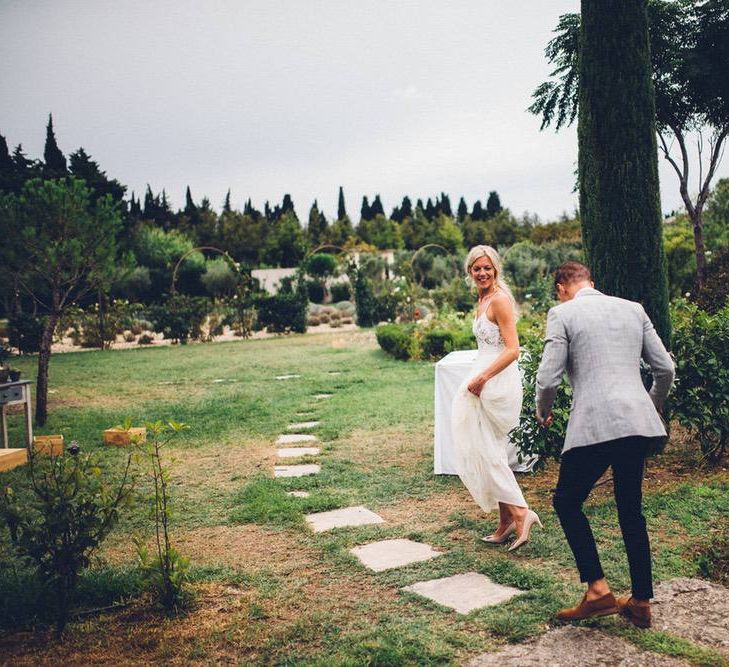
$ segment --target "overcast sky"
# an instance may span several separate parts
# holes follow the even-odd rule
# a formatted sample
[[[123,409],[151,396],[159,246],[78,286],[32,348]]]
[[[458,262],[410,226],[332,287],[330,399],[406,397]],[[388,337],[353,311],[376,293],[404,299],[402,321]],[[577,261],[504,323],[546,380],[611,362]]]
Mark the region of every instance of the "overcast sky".
[[[547,220],[574,209],[578,198],[572,192],[577,151],[576,128],[539,132],[539,119],[527,113],[532,91],[550,72],[542,53],[560,14],[579,10],[579,0],[508,2],[493,0],[208,0],[204,1],[0,0],[0,131],[12,148],[20,142],[31,157],[42,157],[48,113],[52,111],[58,144],[66,156],[82,145],[106,172],[140,195],[148,182],[156,193],[164,187],[174,207],[181,207],[188,183],[196,201],[206,194],[218,209],[229,187],[236,207],[250,196],[257,208],[291,193],[300,218],[305,218],[315,197],[328,216],[335,214],[338,188],[343,185],[349,214],[358,221],[362,195],[380,194],[387,213],[407,194],[414,200],[447,192],[454,206],[462,194],[470,206],[494,189],[515,215],[529,210]],[[676,177],[667,167],[661,166],[663,211],[680,207]],[[729,174],[726,160],[718,175]]]

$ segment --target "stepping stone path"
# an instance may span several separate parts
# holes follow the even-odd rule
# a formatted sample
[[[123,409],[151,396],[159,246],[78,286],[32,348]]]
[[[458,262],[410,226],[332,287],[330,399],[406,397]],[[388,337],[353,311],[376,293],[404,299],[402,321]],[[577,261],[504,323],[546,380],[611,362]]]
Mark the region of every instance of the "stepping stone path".
[[[322,400],[331,398],[334,395],[330,393],[319,393],[321,394],[317,394],[313,395],[313,398],[317,400]]]
[[[305,430],[315,428],[319,426],[321,422],[319,421],[308,421],[304,422],[293,423],[286,427],[288,431],[292,431]]]
[[[318,474],[320,471],[320,466],[317,464],[299,464],[301,465],[279,466],[275,466],[274,471],[274,477],[278,478],[281,477],[298,477]]]
[[[392,539],[375,542],[350,549],[350,553],[354,554],[368,569],[378,572],[432,559],[443,554],[434,550],[429,545],[405,539]]]
[[[465,614],[482,607],[498,604],[526,591],[498,584],[490,580],[487,576],[474,572],[469,572],[444,578],[419,582],[403,588],[402,590],[415,593],[456,611],[461,614]]]
[[[295,458],[303,456],[315,456],[320,454],[320,449],[316,447],[296,447],[292,448],[281,448],[276,451],[279,458]]]
[[[599,630],[581,627],[565,626],[523,643],[512,645],[503,650],[484,654],[475,658],[467,663],[467,667],[541,667],[546,665],[564,667],[582,667],[586,665],[602,667],[676,667],[690,664],[679,659],[646,651],[623,639],[603,633]]]
[[[362,506],[355,506],[334,510],[310,514],[305,517],[307,521],[315,532],[322,532],[341,527],[350,527],[374,524],[384,523],[384,519],[373,512]]]
[[[277,439],[275,444],[280,445],[294,444],[306,442],[317,442],[318,438],[315,436],[307,434],[281,434]]]
[[[283,375],[275,376],[275,380],[287,380],[296,378],[300,378],[302,376],[299,374],[285,374],[287,375]]]
[[[291,491],[286,494],[288,496],[299,498],[306,498],[310,497],[310,493],[306,491]]]

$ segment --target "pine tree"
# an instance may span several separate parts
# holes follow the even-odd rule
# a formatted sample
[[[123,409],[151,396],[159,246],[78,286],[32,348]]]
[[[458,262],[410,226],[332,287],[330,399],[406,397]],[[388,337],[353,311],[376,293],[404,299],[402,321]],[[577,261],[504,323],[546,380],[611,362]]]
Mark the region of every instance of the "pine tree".
[[[495,191],[491,191],[488,197],[486,207],[486,212],[485,214],[487,219],[494,218],[497,214],[503,210],[498,193]]]
[[[468,214],[468,208],[466,203],[464,197],[461,197],[459,201],[457,212],[457,218],[460,223],[463,223],[465,219]]]
[[[372,218],[370,204],[369,204],[367,196],[363,196],[361,208],[361,220],[369,220]]]
[[[344,195],[342,186],[339,187],[338,203],[338,207],[337,220],[344,220],[347,216]]]
[[[663,251],[657,158],[654,94],[652,85],[647,16],[647,0],[605,0],[601,2],[582,1],[579,68],[578,167],[583,240],[587,257],[596,285],[605,293],[641,302],[665,343],[671,341],[665,256]]]
[[[223,205],[223,212],[231,212],[231,202],[230,200],[231,196],[231,192],[228,188]]]
[[[47,178],[64,178],[68,173],[66,159],[57,144],[53,127],[52,115],[49,114],[49,120],[47,125],[45,146],[44,151],[44,176]]]
[[[91,198],[93,203],[108,193],[117,204],[122,204],[127,189],[117,179],[109,179],[106,174],[82,147],[69,156],[69,171],[70,175],[83,179],[91,190]]]

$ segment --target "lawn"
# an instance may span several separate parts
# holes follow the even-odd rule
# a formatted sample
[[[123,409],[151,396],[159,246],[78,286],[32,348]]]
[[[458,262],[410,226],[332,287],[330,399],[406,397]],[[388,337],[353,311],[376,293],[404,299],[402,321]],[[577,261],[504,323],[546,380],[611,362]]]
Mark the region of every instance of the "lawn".
[[[433,405],[433,364],[394,361],[379,350],[370,331],[123,351],[78,352],[52,357],[50,419],[43,433],[61,433],[99,456],[106,470],[118,471],[126,455],[122,449],[101,445],[101,431],[130,417],[135,423],[172,418],[191,426],[168,446],[168,459],[173,480],[175,544],[193,563],[195,603],[188,615],[168,619],[153,608],[137,583],[132,535],[151,533],[142,502],[128,512],[104,545],[97,563],[81,584],[84,607],[104,607],[121,601],[116,609],[80,615],[59,644],[43,626],[43,598],[7,566],[0,568],[1,653],[14,664],[138,663],[343,664],[449,664],[546,631],[557,609],[576,600],[581,591],[569,552],[550,504],[557,468],[552,463],[540,474],[519,476],[527,498],[541,516],[545,527],[516,555],[478,540],[493,528],[495,517],[482,514],[456,479],[432,475]],[[646,512],[652,537],[656,580],[706,573],[711,539],[718,534],[717,517],[729,514],[729,473],[700,466],[691,442],[678,436],[662,457],[650,462],[646,483]],[[507,603],[462,616],[398,589],[417,581],[474,570],[526,592]],[[314,433],[322,440],[321,474],[307,478],[274,480],[275,439],[291,421],[321,420]],[[348,549],[377,539],[397,537],[424,541],[446,554],[434,560],[375,574],[361,566]],[[588,505],[606,572],[616,591],[626,591],[629,579],[609,486],[598,487]],[[700,664],[718,664],[716,655],[663,633],[632,633],[613,618],[598,624],[638,644]],[[305,513],[362,504],[384,517],[384,524],[314,534],[305,526]],[[0,486],[12,482],[19,472],[0,474]],[[289,490],[308,490],[310,498],[287,497]],[[32,358],[19,363],[27,376],[33,372]],[[298,378],[275,380],[276,375],[299,374]],[[19,438],[16,417],[10,435]],[[333,393],[330,399],[314,398],[319,393]],[[14,600],[24,611],[12,612]],[[4,531],[0,547],[8,548]]]

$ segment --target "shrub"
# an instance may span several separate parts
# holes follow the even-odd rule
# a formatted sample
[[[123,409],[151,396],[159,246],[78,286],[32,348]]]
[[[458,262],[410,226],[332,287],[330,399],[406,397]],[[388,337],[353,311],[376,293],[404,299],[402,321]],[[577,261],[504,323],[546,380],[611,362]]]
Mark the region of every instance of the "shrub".
[[[291,332],[302,333],[306,332],[306,302],[299,294],[295,293],[280,293],[274,296],[261,297],[257,303],[259,324],[269,331],[277,333],[287,333]]]
[[[207,317],[210,306],[209,301],[203,297],[194,297],[182,294],[175,294],[168,299],[166,303],[152,307],[150,312],[154,325],[154,330],[162,332],[165,338],[184,344],[191,338],[198,339],[202,334],[202,327]]]
[[[571,402],[571,388],[565,378],[558,391],[552,411],[554,419],[553,424],[548,428],[543,428],[538,425],[535,418],[536,406],[536,378],[544,347],[543,336],[536,334],[524,336],[522,343],[522,353],[519,360],[519,365],[521,370],[524,395],[519,425],[510,432],[510,439],[517,445],[519,460],[527,460],[536,454],[539,458],[534,468],[543,468],[548,458],[559,459],[564,441]]]
[[[697,295],[695,300],[699,307],[713,314],[727,305],[729,294],[729,247],[717,252],[708,266],[705,284],[701,291]]]
[[[311,280],[306,282],[307,293],[309,301],[320,304],[323,303],[325,296],[325,290],[322,284],[316,281]]]
[[[362,327],[370,327],[374,325],[378,322],[378,305],[374,295],[374,291],[370,279],[366,277],[365,273],[353,264],[349,268],[350,274],[350,280],[354,287],[354,294],[356,309],[357,324]]]
[[[69,448],[69,453],[58,457],[30,457],[21,489],[5,488],[0,495],[0,513],[8,528],[13,549],[34,564],[38,578],[55,597],[56,632],[59,636],[67,623],[80,573],[88,567],[93,553],[117,521],[120,509],[130,500],[133,484],[130,474],[132,455],[128,456],[120,481],[112,485],[95,460],[84,454],[74,454]]]
[[[139,336],[137,343],[140,345],[146,345],[153,344],[155,339],[150,333],[144,333]]]
[[[201,275],[201,281],[205,288],[208,294],[214,297],[220,297],[231,296],[236,290],[238,283],[237,278],[233,270],[225,258],[219,257],[205,261],[205,273]]]
[[[29,314],[24,313],[20,313],[8,319],[8,341],[10,345],[18,349],[20,354],[27,354],[39,352],[41,339],[44,327],[44,318]]]
[[[136,335],[131,331],[125,331],[123,337],[126,342],[132,343],[131,342],[136,342]]]
[[[313,316],[309,316],[307,323],[308,326],[318,326],[321,322],[319,318],[320,317]]]
[[[347,300],[344,300],[336,302],[335,307],[337,310],[341,311],[354,312],[354,304]]]
[[[711,460],[718,461],[726,450],[729,440],[729,344],[729,304],[713,315],[701,310],[697,306],[681,300],[673,305],[673,351],[676,363],[676,381],[670,403],[672,416],[697,436],[703,454]]]
[[[413,324],[403,324],[391,323],[378,326],[375,331],[378,343],[383,350],[397,359],[406,360],[410,358],[411,354],[410,346],[415,327]]]
[[[454,332],[449,330],[440,328],[434,328],[424,333],[421,339],[421,353],[423,358],[434,360],[438,360],[454,349]]]
[[[352,291],[349,283],[342,282],[330,284],[330,290],[332,301],[337,302],[345,301],[349,302],[352,297]]]

